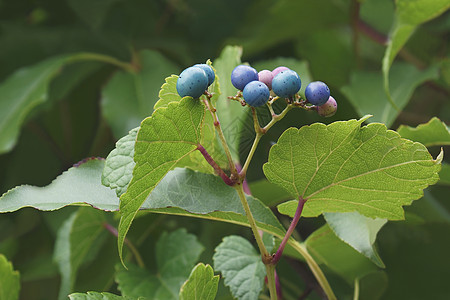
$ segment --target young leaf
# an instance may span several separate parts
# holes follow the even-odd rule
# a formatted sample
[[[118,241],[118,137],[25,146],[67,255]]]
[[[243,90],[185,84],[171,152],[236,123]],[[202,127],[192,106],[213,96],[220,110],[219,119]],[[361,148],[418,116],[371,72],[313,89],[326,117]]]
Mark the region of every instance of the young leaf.
[[[104,160],[93,158],[69,169],[55,179],[52,183],[45,187],[40,187],[25,185],[19,186],[9,191],[0,197],[0,212],[12,212],[24,207],[31,207],[41,210],[56,210],[68,205],[86,203],[99,209],[109,211],[118,210],[119,200],[113,190],[106,187],[101,184],[101,175],[104,165]]]
[[[352,74],[348,85],[341,88],[342,93],[347,97],[356,110],[360,117],[369,114],[374,115],[370,122],[380,122],[385,124],[390,127],[400,112],[395,110],[389,102],[382,88],[382,74],[378,72],[363,72],[359,71]],[[409,101],[416,87],[428,80],[434,79],[438,78],[438,68],[433,66],[425,70],[417,70],[414,66],[401,63],[395,63],[392,68],[390,77],[390,81],[392,89],[392,96],[397,107],[401,109],[405,107]]]
[[[142,122],[137,138],[135,148],[135,155],[134,159],[136,163],[133,173],[133,178],[129,185],[126,193],[121,196],[121,201],[120,205],[121,217],[119,225],[119,234],[118,239],[119,253],[120,257],[122,253],[122,248],[125,236],[137,212],[144,202],[146,198],[166,174],[184,157],[195,151],[201,140],[202,133],[201,130],[204,118],[205,109],[202,103],[190,97],[185,97],[179,102],[173,102],[169,104],[167,108],[161,108],[156,110],[153,115]]]
[[[106,160],[104,169],[102,175],[102,184],[115,190],[118,197],[120,197],[126,190],[132,178],[132,174],[135,164],[134,159],[133,161],[135,142],[139,128],[134,128],[129,133],[129,134],[117,141],[115,149],[111,151]]]
[[[373,245],[376,239],[377,234],[387,221],[386,219],[373,219],[363,216],[356,212],[350,212],[348,213],[324,213],[325,220],[336,235],[340,239],[371,260],[379,267],[384,268],[385,266]]]
[[[219,280],[219,275],[214,276],[214,271],[210,265],[205,265],[202,263],[198,263],[194,268],[191,273],[188,280],[184,283],[180,290],[179,300],[214,300],[217,293]]]
[[[72,300],[145,300],[145,298],[141,297],[137,298],[133,298],[125,296],[120,296],[113,294],[105,292],[104,293],[92,292],[88,292],[86,293],[74,293],[70,295],[69,294],[69,299]]]
[[[144,118],[152,114],[154,105],[158,99],[158,92],[165,77],[173,73],[177,73],[178,69],[173,63],[156,51],[144,50],[139,55],[140,63],[140,67],[139,71],[134,73],[122,71],[118,71],[111,79],[102,91],[102,112],[111,127],[115,137],[121,137],[127,134],[132,128],[137,127]]]
[[[234,297],[240,300],[256,300],[261,292],[263,287],[266,271],[260,256],[249,241],[239,236],[229,236],[224,238],[221,244],[215,249],[215,253],[213,257],[214,265],[214,269],[221,272],[225,280],[225,285],[230,287],[231,292]]]
[[[425,0],[398,0],[396,3],[396,19],[391,30],[389,42],[384,56],[382,66],[384,85],[385,91],[389,99],[391,99],[389,86],[390,82],[389,77],[389,71],[395,57],[419,25],[438,16],[446,11],[450,6],[449,2],[446,0],[437,0],[433,1]]]
[[[59,267],[61,275],[61,284],[58,299],[66,299],[68,294],[72,291],[78,269],[85,260],[89,252],[94,248],[99,247],[104,240],[101,235],[106,233],[103,227],[104,218],[103,212],[86,207],[81,208],[65,221],[57,233],[57,237],[55,245],[54,258]]]
[[[19,298],[20,284],[20,276],[18,271],[14,271],[12,264],[8,261],[4,255],[0,254],[0,299],[16,300]]]
[[[370,218],[404,219],[403,206],[422,196],[424,188],[437,182],[442,158],[434,160],[423,145],[403,139],[395,132],[387,129],[383,124],[375,123],[362,127],[360,126],[365,119],[335,122],[327,126],[319,123],[297,129],[291,128],[285,131],[270,151],[268,163],[264,164],[264,173],[270,181],[283,187],[295,198],[302,197],[307,200],[303,212],[303,216],[317,216],[324,212],[347,212],[356,211]],[[296,201],[279,205],[279,210],[293,216],[296,209]]]
[[[348,283],[353,284],[356,278],[360,278],[379,269],[370,260],[361,254],[337,237],[328,225],[324,225],[309,236],[305,242],[308,250],[318,263],[323,263],[334,272],[344,278]]]
[[[178,93],[176,88],[176,84],[178,79],[178,75],[171,75],[165,79],[165,82],[162,86],[160,91],[159,92],[159,100],[155,103],[154,110],[155,110],[162,107],[167,107],[169,103],[173,102],[177,102],[181,100],[182,98]]]
[[[171,233],[163,233],[156,245],[156,258],[158,273],[154,275],[143,269],[132,265],[129,266],[129,270],[125,270],[120,265],[116,276],[116,280],[123,295],[133,297],[143,296],[150,299],[177,300],[180,289],[182,285],[188,277],[194,265],[198,260],[201,253],[204,249],[195,236],[187,233],[185,229],[179,229]]]
[[[422,143],[427,147],[443,145],[450,145],[450,132],[449,128],[446,124],[436,117],[433,117],[430,121],[424,124],[421,124],[414,128],[409,126],[403,125],[400,126],[397,131],[402,137],[413,141]]]

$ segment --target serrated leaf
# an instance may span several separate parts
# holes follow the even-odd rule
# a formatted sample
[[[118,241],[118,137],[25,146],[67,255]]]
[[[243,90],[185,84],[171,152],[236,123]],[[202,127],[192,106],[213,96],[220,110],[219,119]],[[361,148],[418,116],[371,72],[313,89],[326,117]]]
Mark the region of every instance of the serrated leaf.
[[[190,275],[188,279],[183,285],[180,290],[179,300],[214,300],[217,293],[219,280],[219,275],[214,276],[214,271],[210,265],[205,265],[202,263],[200,263],[195,266]]]
[[[152,114],[154,105],[158,99],[158,92],[165,77],[173,73],[178,72],[178,68],[166,58],[156,51],[144,50],[139,54],[140,62],[140,67],[139,71],[134,73],[122,71],[118,71],[110,80],[106,86],[102,89],[102,111],[103,115],[111,127],[114,134],[117,138],[124,136],[133,128],[137,127],[144,118]]]
[[[396,0],[396,19],[393,26],[383,60],[382,65],[384,88],[389,99],[390,97],[390,83],[389,76],[390,68],[397,54],[406,43],[418,26],[423,23],[438,16],[446,11],[450,6],[448,0],[435,0],[430,2],[429,0]]]
[[[159,100],[155,103],[154,110],[155,110],[162,107],[167,107],[169,103],[179,101],[183,98],[179,96],[179,95],[176,88],[176,84],[179,76],[177,75],[171,75],[165,79],[165,83],[162,86],[160,91],[159,92]]]
[[[248,226],[247,219],[238,195],[234,188],[225,185],[219,177],[211,174],[205,174],[188,169],[183,169],[177,168],[166,175],[147,198],[141,209],[150,209],[155,212],[175,214],[193,215],[197,217],[215,220],[222,220],[243,225]],[[247,200],[251,209],[253,215],[259,227],[269,232],[274,232],[280,235],[284,235],[284,229],[270,209],[251,196],[247,196]]]
[[[450,145],[450,131],[447,125],[438,118],[434,116],[430,121],[424,124],[421,124],[416,127],[412,127],[404,125],[400,126],[397,131],[402,137],[413,141],[422,143],[427,147],[443,145]]]
[[[102,175],[102,184],[115,190],[118,197],[120,197],[126,190],[132,178],[132,174],[135,164],[133,157],[134,157],[134,148],[137,135],[139,128],[134,128],[124,137],[117,141],[116,148],[111,151],[106,160]]]
[[[156,110],[151,117],[145,119],[142,123],[136,140],[134,161],[137,162],[133,172],[133,179],[129,185],[126,193],[121,196],[121,201],[120,205],[121,217],[118,232],[118,237],[119,255],[121,256],[124,239],[127,232],[137,212],[144,202],[146,198],[161,180],[180,160],[196,150],[202,136],[201,129],[203,124],[205,109],[202,103],[198,101],[193,101],[192,97],[185,97],[179,102],[173,102],[169,104],[167,108],[161,108]]]
[[[377,234],[382,227],[387,223],[387,219],[373,219],[363,216],[356,212],[350,212],[348,213],[324,213],[325,220],[336,235],[340,239],[371,260],[379,267],[384,268],[385,266],[374,247]]]
[[[120,296],[113,294],[105,292],[104,293],[94,292],[89,292],[85,293],[74,293],[70,295],[69,294],[69,299],[72,300],[138,300],[145,299],[140,297],[138,298],[133,298],[125,296]]]
[[[58,231],[55,244],[54,261],[58,264],[61,276],[61,284],[58,299],[66,299],[68,295],[72,290],[76,280],[76,276],[78,269],[86,259],[89,252],[95,247],[99,247],[103,241],[101,237],[105,232],[103,227],[104,217],[101,211],[87,208],[81,208],[76,212],[72,214],[70,218],[66,220]]]
[[[383,90],[382,74],[379,72],[367,72],[359,71],[352,73],[349,85],[345,86],[341,88],[342,93],[347,97],[361,118],[368,114],[373,115],[369,122],[380,122],[385,124],[389,128],[400,113],[389,103],[387,96]],[[392,97],[397,107],[403,109],[408,103],[416,87],[428,80],[434,79],[438,78],[438,68],[433,66],[425,70],[418,70],[413,66],[402,63],[397,63],[393,65],[390,76],[390,81],[392,93]]]
[[[158,274],[152,274],[146,270],[132,265],[130,265],[128,270],[124,270],[120,265],[116,275],[116,280],[123,295],[133,297],[143,296],[149,299],[156,300],[177,300],[181,286],[185,282],[189,275],[193,266],[197,262],[200,255],[204,249],[195,236],[187,233],[185,229],[179,229],[171,233],[164,232],[156,244],[156,259],[158,270]]]
[[[55,210],[73,204],[81,204],[86,203],[99,209],[110,211],[117,210],[119,201],[114,191],[106,187],[101,184],[101,175],[104,165],[104,160],[96,159],[90,159],[85,162],[71,168],[56,178],[52,183],[45,187],[40,187],[25,185],[19,186],[9,191],[0,197],[0,212],[12,212],[24,207],[31,207],[41,210]]]
[[[237,101],[231,100],[226,97],[236,95],[237,90],[231,83],[231,73],[235,67],[241,63],[242,48],[237,46],[226,46],[222,51],[219,57],[214,61],[213,65],[216,70],[216,74],[219,80],[220,90],[221,93],[217,101],[216,105],[218,117],[226,140],[228,144],[234,161],[239,162],[239,153],[240,133],[243,127],[247,110]]]
[[[369,259],[358,252],[353,248],[336,236],[333,231],[327,224],[312,233],[305,242],[305,244],[308,250],[318,263],[324,264],[331,270],[345,279],[348,283],[353,284],[356,278],[360,278],[368,274],[378,270],[378,268]]]
[[[27,116],[34,108],[48,100],[48,90],[50,82],[68,60],[69,56],[62,56],[48,59],[29,67],[18,70],[0,84],[0,154],[8,151],[12,149],[16,143],[21,127]]]
[[[240,300],[257,300],[263,287],[266,270],[259,254],[249,241],[239,236],[229,236],[224,238],[221,244],[215,249],[215,253],[213,257],[214,265],[214,269],[221,272],[225,280],[225,285],[230,287],[231,292],[234,297]]]
[[[15,300],[19,298],[20,284],[20,276],[18,271],[14,271],[12,264],[8,261],[4,255],[0,254],[0,299],[9,300]]]
[[[407,205],[422,196],[424,188],[437,182],[440,168],[440,160],[434,160],[423,145],[403,139],[396,132],[389,130],[382,124],[374,123],[361,127],[363,119],[335,122],[329,125],[317,123],[297,129],[291,128],[285,131],[270,151],[268,163],[264,165],[264,173],[270,181],[283,187],[294,197],[307,199],[302,216],[317,216],[324,212],[349,212],[354,211],[371,218],[385,218],[395,220],[404,218],[403,205]],[[280,212],[294,216],[297,200],[279,205]]]

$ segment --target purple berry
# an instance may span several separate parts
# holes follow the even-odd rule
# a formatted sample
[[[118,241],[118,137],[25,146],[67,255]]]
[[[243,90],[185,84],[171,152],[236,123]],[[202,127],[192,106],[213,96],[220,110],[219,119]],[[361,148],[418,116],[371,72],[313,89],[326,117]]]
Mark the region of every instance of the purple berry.
[[[272,81],[274,77],[273,73],[271,71],[267,70],[263,70],[258,73],[258,80],[264,83],[269,89],[270,91],[272,88]]]
[[[331,96],[330,96],[326,103],[322,105],[318,106],[316,108],[319,115],[325,117],[330,117],[334,115],[336,113],[337,109],[337,103],[335,99]]]
[[[300,90],[301,86],[301,79],[295,71],[289,70],[285,70],[276,75],[272,81],[272,89],[274,93],[280,97],[288,98],[296,94]]]
[[[257,71],[253,68],[249,66],[245,65],[240,65],[236,67],[235,67],[231,75],[231,81],[234,87],[242,91],[247,84],[252,81],[257,81],[258,79],[258,75]]]
[[[198,67],[189,67],[182,72],[179,76],[177,81],[176,88],[178,93],[181,97],[190,96],[194,98],[198,98],[204,93],[208,86],[208,79],[207,75],[204,70]]]
[[[246,85],[243,91],[243,95],[245,102],[249,105],[254,107],[263,106],[269,100],[270,94],[269,88],[262,82],[258,81],[252,81]]]
[[[272,71],[272,73],[274,77],[280,73],[280,72],[290,70],[290,69],[284,66],[280,66],[276,68]]]
[[[210,66],[206,64],[197,64],[193,66],[196,67],[198,67],[204,70],[207,75],[208,79],[208,86],[212,84],[213,83],[215,79],[215,75],[214,71],[211,66]]]
[[[309,83],[305,90],[305,96],[307,101],[312,104],[318,106],[325,104],[328,100],[330,96],[330,91],[327,85],[324,83],[320,81],[316,81]]]

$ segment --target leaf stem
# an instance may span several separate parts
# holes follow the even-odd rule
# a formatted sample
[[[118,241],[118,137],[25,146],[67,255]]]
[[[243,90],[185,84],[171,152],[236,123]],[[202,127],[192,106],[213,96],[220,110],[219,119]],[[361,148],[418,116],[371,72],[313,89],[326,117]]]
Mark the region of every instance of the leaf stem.
[[[354,291],[353,300],[358,300],[359,298],[360,289],[359,284],[359,278],[355,278],[354,283]]]
[[[216,172],[222,179],[226,184],[230,186],[234,186],[236,183],[232,180],[228,176],[220,167],[216,162],[209,154],[205,148],[200,144],[198,144],[197,148],[201,153],[204,157],[207,162],[213,167]]]
[[[91,60],[98,61],[111,64],[129,72],[134,73],[138,71],[139,67],[133,64],[126,62],[121,61],[111,56],[95,53],[84,52],[71,56],[69,60],[74,62],[76,61]]]
[[[271,264],[276,265],[281,258],[285,247],[300,218],[304,205],[306,201],[302,196],[300,196],[298,205],[293,219],[281,243],[271,262]]]

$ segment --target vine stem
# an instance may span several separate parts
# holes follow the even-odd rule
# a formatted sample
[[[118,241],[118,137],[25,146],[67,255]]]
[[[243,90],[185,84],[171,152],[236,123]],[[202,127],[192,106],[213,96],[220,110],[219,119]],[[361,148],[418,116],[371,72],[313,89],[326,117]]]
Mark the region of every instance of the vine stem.
[[[271,298],[271,300],[277,300],[278,298],[277,290],[276,286],[275,271],[275,265],[267,264],[266,265],[266,271],[268,283],[269,290]]]
[[[211,165],[216,172],[222,179],[226,184],[230,186],[234,186],[235,182],[231,180],[228,176],[220,167],[216,162],[209,154],[205,148],[200,144],[197,145],[197,150],[199,150],[204,157],[207,162]]]
[[[76,61],[91,60],[103,62],[111,64],[121,68],[126,71],[134,73],[138,70],[138,67],[130,63],[124,62],[117,59],[113,57],[106,55],[94,53],[84,52],[71,56],[69,60],[70,61]]]
[[[354,283],[354,291],[353,300],[358,300],[359,298],[360,288],[359,283],[359,279],[357,278],[355,278]]]

